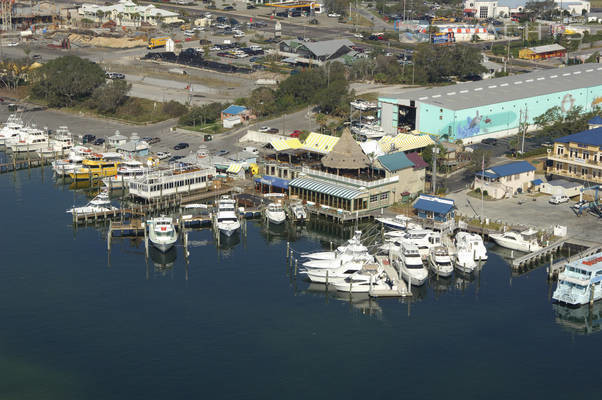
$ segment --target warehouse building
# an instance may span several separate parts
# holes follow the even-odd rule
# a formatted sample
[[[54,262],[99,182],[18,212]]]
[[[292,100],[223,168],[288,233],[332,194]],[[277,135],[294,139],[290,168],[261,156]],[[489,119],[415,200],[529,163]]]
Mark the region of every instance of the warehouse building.
[[[483,81],[469,82],[448,86],[408,91],[396,97],[379,97],[380,117],[381,126],[388,135],[409,130],[438,136],[449,141],[460,139],[466,144],[474,143],[490,137],[503,137],[517,133],[521,123],[526,123],[533,127],[533,119],[553,107],[558,106],[565,113],[575,107],[580,106],[584,112],[590,112],[594,106],[602,101],[602,64],[584,64],[557,69],[542,70]]]

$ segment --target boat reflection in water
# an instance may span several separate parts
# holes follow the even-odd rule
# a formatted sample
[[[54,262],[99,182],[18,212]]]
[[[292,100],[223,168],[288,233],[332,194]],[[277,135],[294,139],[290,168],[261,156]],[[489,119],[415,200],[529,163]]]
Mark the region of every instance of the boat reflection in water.
[[[365,315],[374,316],[379,320],[382,316],[382,309],[376,300],[372,298],[366,293],[358,293],[338,292],[332,286],[327,292],[326,285],[318,283],[309,283],[308,287],[300,293],[305,294],[309,294],[324,297],[328,303],[329,298],[348,303],[351,307],[353,311],[358,311]]]
[[[173,269],[175,261],[177,257],[177,251],[175,247],[173,247],[166,252],[162,252],[154,247],[155,246],[150,246],[149,253],[150,251],[150,257],[155,267],[155,271],[160,273],[164,275],[168,272]]]
[[[588,305],[585,305],[577,307],[572,307],[556,303],[552,304],[555,315],[555,320],[558,325],[569,331],[574,333],[587,335],[599,332],[602,330],[602,301],[597,301],[592,306]]]

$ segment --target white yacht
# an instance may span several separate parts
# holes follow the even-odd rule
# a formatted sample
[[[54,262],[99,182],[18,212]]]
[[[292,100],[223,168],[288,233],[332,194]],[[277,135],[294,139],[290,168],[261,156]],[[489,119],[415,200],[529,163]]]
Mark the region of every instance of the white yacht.
[[[335,268],[312,268],[302,271],[302,273],[306,274],[312,282],[321,283],[326,283],[335,284],[347,278],[361,270],[365,264],[363,261],[359,261],[351,260],[353,261],[346,262]]]
[[[279,203],[270,203],[265,210],[265,214],[267,219],[269,223],[278,224],[283,224],[286,219],[286,215],[284,210]]]
[[[337,258],[346,253],[350,253],[363,254],[368,251],[366,247],[361,244],[361,231],[356,231],[351,239],[349,239],[347,245],[340,246],[334,251],[328,251],[312,253],[307,253],[302,255],[302,257],[314,260],[331,260]]]
[[[33,126],[29,127],[26,127],[21,130],[18,136],[6,140],[6,147],[15,153],[24,152],[39,151],[48,147],[48,134],[41,130]]]
[[[415,245],[418,249],[422,258],[425,259],[427,258],[430,252],[431,248],[441,246],[442,242],[441,232],[437,232],[427,229],[423,229],[421,230],[409,230],[401,239],[397,241],[398,244],[409,243]]]
[[[361,99],[358,99],[351,102],[350,101],[350,105],[356,109],[363,111],[367,111],[371,109],[375,109],[379,107],[378,106],[377,103],[373,102],[365,101]]]
[[[428,263],[432,271],[437,275],[443,277],[448,277],[452,275],[454,267],[453,262],[446,247],[442,246],[439,246],[431,249],[428,259]]]
[[[112,206],[110,200],[108,192],[102,191],[94,198],[84,206],[78,207],[74,207],[65,211],[68,213],[84,214],[89,213],[97,213],[110,211],[117,210],[117,207]]]
[[[524,252],[532,252],[540,250],[542,248],[537,241],[537,230],[529,229],[522,232],[510,231],[503,233],[495,234],[491,234],[488,236],[499,245],[503,247]]]
[[[398,232],[402,233],[402,232],[406,230],[421,229],[420,225],[413,222],[411,218],[401,214],[392,218],[390,217],[386,217],[376,218],[376,221],[380,222],[386,227],[394,229]],[[393,232],[387,232],[388,234]]]
[[[305,208],[302,203],[298,202],[294,203],[291,203],[290,206],[291,211],[294,215],[296,220],[300,222],[306,221],[307,217],[307,213]]]
[[[478,234],[465,232],[458,232],[455,237],[455,243],[456,247],[462,247],[472,252],[475,261],[482,260],[487,260],[488,257],[486,248],[481,237]]]
[[[373,264],[365,264],[361,270],[350,276],[344,279],[334,283],[335,288],[339,291],[354,293],[369,293],[370,291],[387,290],[397,290],[397,286],[391,284],[388,279],[385,272],[380,265],[371,263]]]
[[[348,262],[353,261],[368,263],[374,262],[374,257],[368,253],[368,249],[360,243],[361,231],[356,231],[356,232],[353,238],[349,240],[348,245],[339,247],[335,252],[322,252],[303,256],[311,260],[302,264],[307,270],[312,269],[335,269]]]
[[[369,139],[379,139],[386,135],[386,133],[382,127],[378,125],[374,124],[362,124],[361,126],[352,128],[352,132],[361,138],[368,140]]]
[[[42,152],[47,151],[53,154],[61,154],[70,150],[73,146],[73,142],[72,135],[69,130],[67,126],[59,126],[49,139],[48,146],[46,150],[42,150]]]
[[[401,270],[402,276],[406,281],[410,282],[412,286],[420,286],[424,284],[428,277],[428,271],[424,265],[418,248],[415,244],[407,243],[405,242],[401,244],[401,254],[399,259],[398,266]]]
[[[229,237],[240,228],[240,222],[236,214],[235,210],[235,206],[236,202],[229,196],[225,195],[220,198],[217,205],[216,222],[217,228],[219,232]]]
[[[456,258],[455,267],[460,271],[464,273],[469,274],[473,272],[477,268],[477,264],[474,258],[474,253],[472,249],[460,246],[456,248]]]
[[[132,159],[130,160],[126,160],[121,163],[117,171],[117,175],[113,176],[109,176],[102,179],[103,184],[110,189],[121,189],[127,187],[127,182],[143,176],[151,170],[141,162]]]
[[[177,232],[171,217],[162,216],[153,218],[147,222],[149,239],[152,245],[162,252],[166,252],[173,247],[177,240]]]
[[[586,304],[592,301],[600,300],[602,296],[602,257],[602,251],[593,255],[566,264],[564,271],[559,274],[557,287],[553,294],[552,298],[557,301],[563,303],[573,306]]]
[[[11,138],[16,138],[24,127],[24,123],[23,123],[22,119],[15,114],[10,114],[6,122],[0,130],[0,146],[5,145],[7,140]]]
[[[69,176],[69,174],[74,172],[78,169],[82,167],[83,160],[88,159],[96,159],[98,160],[102,158],[100,154],[93,153],[89,148],[82,146],[75,146],[69,150],[67,159],[57,160],[52,162],[52,167],[56,176]]]

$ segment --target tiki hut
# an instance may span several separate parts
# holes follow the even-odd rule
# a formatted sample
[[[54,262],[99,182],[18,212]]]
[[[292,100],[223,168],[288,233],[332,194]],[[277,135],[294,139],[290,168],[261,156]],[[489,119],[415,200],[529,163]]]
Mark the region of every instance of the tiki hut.
[[[370,166],[370,160],[359,145],[352,136],[349,129],[345,128],[338,142],[333,147],[329,154],[323,157],[321,161],[323,166],[330,169],[336,169],[338,175],[340,170],[357,170],[359,175],[361,169],[366,168]]]

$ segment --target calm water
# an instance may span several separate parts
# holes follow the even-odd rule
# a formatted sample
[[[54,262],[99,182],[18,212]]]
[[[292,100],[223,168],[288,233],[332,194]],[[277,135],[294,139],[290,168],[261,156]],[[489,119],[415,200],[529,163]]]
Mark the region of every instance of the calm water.
[[[142,242],[115,240],[108,263],[105,233],[87,227],[74,232],[64,209],[87,201],[85,195],[55,184],[48,168],[0,176],[0,192],[2,260],[0,271],[0,399],[74,399],[311,398],[470,398],[506,399],[510,396],[543,399],[571,398],[576,394],[593,396],[600,393],[602,334],[596,332],[600,325],[600,303],[590,315],[589,309],[561,310],[563,322],[555,314],[543,267],[521,277],[512,277],[507,263],[493,252],[479,277],[471,282],[456,280],[435,282],[417,292],[417,298],[410,303],[394,299],[375,300],[323,292],[322,288],[290,276],[284,256],[286,238],[280,232],[267,233],[259,224],[250,224],[248,237],[218,253],[209,230],[191,233],[190,265],[186,267],[181,248],[161,259],[155,253],[147,266]],[[320,240],[303,235],[292,244],[296,250],[305,251],[321,248]],[[579,334],[586,329],[593,329],[593,334]],[[173,262],[173,268],[160,266]]]

